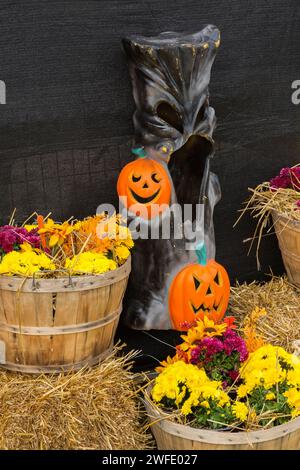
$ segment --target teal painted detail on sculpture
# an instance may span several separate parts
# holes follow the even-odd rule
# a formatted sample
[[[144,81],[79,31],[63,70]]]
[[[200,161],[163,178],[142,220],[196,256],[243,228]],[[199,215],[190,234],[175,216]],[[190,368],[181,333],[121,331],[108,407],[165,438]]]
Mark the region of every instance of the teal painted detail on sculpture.
[[[143,147],[139,147],[137,148],[133,148],[132,151],[133,154],[141,158],[147,157],[146,156],[146,152],[144,148]]]
[[[202,265],[206,265],[207,263],[207,254],[205,244],[204,242],[200,242],[196,247],[195,251],[198,259],[198,263]]]

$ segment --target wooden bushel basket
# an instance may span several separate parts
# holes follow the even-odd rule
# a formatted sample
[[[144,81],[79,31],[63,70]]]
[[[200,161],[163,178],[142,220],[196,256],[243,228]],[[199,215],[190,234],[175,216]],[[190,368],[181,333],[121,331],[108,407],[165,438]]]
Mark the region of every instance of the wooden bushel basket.
[[[153,433],[159,450],[295,450],[300,449],[300,417],[296,418],[285,424],[281,425],[265,430],[239,432],[217,431],[193,428],[189,426],[174,423],[167,419],[166,415],[160,412],[156,406],[150,402],[150,393],[148,388],[144,402]]]
[[[48,373],[81,368],[86,364],[95,365],[110,352],[122,307],[122,302],[131,268],[131,259],[129,258],[124,265],[117,269],[101,275],[87,276],[76,276],[68,278],[46,279],[20,278],[16,277],[0,276],[0,363],[2,367],[12,370],[31,373]]]
[[[290,282],[300,287],[300,222],[291,220],[284,217],[273,211],[272,216],[275,229],[285,268]]]

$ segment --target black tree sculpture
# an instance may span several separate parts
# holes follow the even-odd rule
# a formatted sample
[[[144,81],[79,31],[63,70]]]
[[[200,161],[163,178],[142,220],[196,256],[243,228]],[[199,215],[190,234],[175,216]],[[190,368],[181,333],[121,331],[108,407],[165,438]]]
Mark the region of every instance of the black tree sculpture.
[[[215,110],[209,106],[208,88],[211,69],[220,41],[219,30],[210,24],[201,31],[194,34],[163,33],[156,37],[132,36],[123,40],[124,48],[128,58],[136,110],[134,116],[135,140],[136,146],[143,146],[150,157],[160,161],[167,165],[173,182],[175,200],[181,205],[192,204],[194,209],[190,221],[191,227],[195,226],[197,203],[203,203],[204,235],[208,257],[213,258],[215,254],[213,223],[212,219],[214,206],[221,196],[218,179],[210,170],[210,160],[214,153],[213,131],[215,127]],[[133,268],[125,308],[124,320],[127,324],[136,329],[167,329],[171,327],[168,310],[168,290],[172,277],[186,262],[195,261],[195,251],[186,249],[185,240],[176,240],[171,236],[169,240],[161,239],[137,240],[133,260]]]

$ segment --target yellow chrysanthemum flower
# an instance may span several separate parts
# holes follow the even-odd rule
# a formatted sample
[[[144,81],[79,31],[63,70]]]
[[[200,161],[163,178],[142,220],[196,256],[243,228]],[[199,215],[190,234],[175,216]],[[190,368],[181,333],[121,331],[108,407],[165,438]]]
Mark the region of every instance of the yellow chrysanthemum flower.
[[[129,231],[128,227],[122,225],[118,225],[118,227],[117,240],[123,244],[127,246],[127,248],[131,248],[135,245],[134,244],[130,230]]]
[[[297,362],[287,373],[287,380],[288,384],[298,386],[300,389],[300,366]],[[294,360],[293,358],[292,360]]]
[[[177,362],[167,365],[158,376],[155,380],[154,386],[152,390],[152,397],[154,401],[158,403],[165,398],[175,400],[175,404],[183,415],[187,416],[192,412],[193,408],[199,406],[208,407],[210,399],[214,400],[221,408],[230,402],[229,396],[223,390],[220,382],[210,380],[203,369],[199,369],[197,366],[180,361]]]
[[[265,400],[274,400],[276,397],[275,393],[271,392],[269,392],[270,393],[267,393],[265,398],[267,399]]]
[[[290,388],[289,390],[283,393],[283,395],[287,398],[288,404],[292,407],[290,408],[295,408],[295,411],[299,411],[300,413],[300,391],[295,388]]]
[[[240,376],[245,385],[241,385],[238,392],[239,396],[243,396],[244,392],[249,393],[257,386],[263,386],[267,389],[269,389],[273,386],[284,381],[287,376],[287,370],[279,364],[283,361],[283,362],[290,366],[292,365],[292,355],[286,352],[283,348],[270,345],[265,345],[253,352],[240,370]]]
[[[239,398],[243,398],[247,395],[248,391],[248,387],[244,384],[243,384],[239,386],[237,391],[237,395]]]
[[[232,406],[232,410],[235,417],[239,420],[243,422],[247,420],[249,411],[248,408],[245,403],[237,401]]]
[[[14,275],[28,277],[32,276],[35,273],[41,272],[47,270],[55,270],[55,265],[48,256],[44,253],[38,253],[30,249],[25,251],[14,251],[9,253],[4,256],[0,264],[0,274],[12,276]]]
[[[36,229],[38,228],[37,224],[25,224],[24,227],[28,232],[32,232],[31,231]]]
[[[237,393],[238,397],[242,398],[248,395],[251,395],[254,390],[259,387],[263,387],[265,390],[269,390],[278,385],[283,384],[291,387],[283,393],[291,410],[292,417],[300,415],[300,368],[299,359],[297,358],[280,347],[269,345],[265,345],[250,354],[248,359],[240,371],[240,376],[243,382],[238,388]],[[268,401],[276,399],[276,393],[269,391],[264,398]]]
[[[33,249],[32,245],[30,243],[26,242],[25,242],[20,245],[20,250],[23,252],[28,252],[37,251],[37,249]]]
[[[210,408],[209,402],[206,400],[205,400],[201,402],[200,405],[201,406],[208,409],[209,408]]]
[[[115,254],[119,262],[122,263],[127,260],[127,259],[130,255],[130,250],[124,245],[120,245],[115,248]]]
[[[113,260],[109,259],[102,254],[98,253],[88,252],[84,252],[78,255],[77,255],[72,258],[67,258],[65,264],[66,269],[76,273],[89,274],[101,274],[114,269],[118,267],[117,263]]]

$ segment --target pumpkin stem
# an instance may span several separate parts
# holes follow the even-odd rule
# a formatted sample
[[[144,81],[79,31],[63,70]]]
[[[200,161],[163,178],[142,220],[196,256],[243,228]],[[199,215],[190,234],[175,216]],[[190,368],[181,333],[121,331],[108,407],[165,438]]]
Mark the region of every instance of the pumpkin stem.
[[[145,147],[137,147],[132,149],[132,153],[140,158],[142,158],[146,157],[146,152],[144,148]]]
[[[207,263],[207,258],[206,247],[204,242],[200,242],[196,247],[195,251],[198,259],[198,263],[202,265],[206,265]]]

